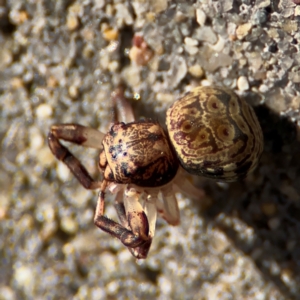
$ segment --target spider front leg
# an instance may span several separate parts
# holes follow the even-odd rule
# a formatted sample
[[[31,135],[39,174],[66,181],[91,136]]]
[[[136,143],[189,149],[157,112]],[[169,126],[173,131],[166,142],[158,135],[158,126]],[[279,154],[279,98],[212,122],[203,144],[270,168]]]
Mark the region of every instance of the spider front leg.
[[[151,244],[152,239],[149,235],[149,225],[147,217],[139,201],[139,194],[135,189],[127,188],[125,192],[125,196],[124,205],[123,202],[116,201],[115,205],[121,224],[118,223],[104,216],[104,206],[105,190],[108,182],[104,180],[101,186],[101,190],[99,194],[94,220],[95,225],[104,231],[119,239],[124,245],[128,247],[133,256],[139,259],[146,258]]]
[[[100,188],[101,182],[97,181],[93,179],[85,168],[80,162],[66,147],[61,144],[59,140],[63,140],[86,147],[90,147],[95,148],[102,149],[102,142],[104,134],[95,129],[76,124],[63,124],[59,125],[52,125],[48,137],[48,144],[50,149],[57,159],[61,161],[67,165],[67,166],[82,185],[87,189],[95,189]]]

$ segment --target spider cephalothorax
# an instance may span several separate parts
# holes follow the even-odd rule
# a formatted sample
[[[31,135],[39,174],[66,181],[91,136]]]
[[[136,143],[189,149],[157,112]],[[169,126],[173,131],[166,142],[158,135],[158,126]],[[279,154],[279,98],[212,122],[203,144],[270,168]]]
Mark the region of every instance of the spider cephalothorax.
[[[170,225],[177,225],[179,221],[179,212],[174,190],[180,190],[199,200],[204,193],[191,185],[183,169],[191,173],[221,180],[230,181],[244,177],[256,167],[263,148],[263,142],[261,129],[253,110],[244,100],[240,99],[232,92],[223,88],[201,87],[193,90],[177,101],[167,112],[167,134],[157,122],[149,121],[134,121],[133,114],[120,89],[112,95],[120,114],[122,122],[116,122],[107,134],[102,133],[94,129],[76,124],[53,125],[48,136],[49,147],[55,156],[66,164],[84,187],[88,189],[100,189],[94,220],[96,226],[117,238],[126,246],[136,258],[145,258],[148,253],[155,230],[157,211]],[[94,181],[87,171],[75,156],[64,146],[60,143],[60,139],[88,147],[101,149],[99,165],[100,169],[103,173],[103,181]],[[120,224],[104,216],[104,208],[105,194],[107,190],[116,195],[115,206]]]
[[[106,134],[103,140],[103,149],[100,155],[100,167],[104,172],[105,179],[118,183],[128,184],[130,183],[145,187],[156,187],[164,185],[173,179],[176,174],[178,167],[178,161],[175,154],[171,149],[167,135],[159,124],[151,121],[140,121],[126,124],[124,123],[118,123],[112,126],[110,131]]]

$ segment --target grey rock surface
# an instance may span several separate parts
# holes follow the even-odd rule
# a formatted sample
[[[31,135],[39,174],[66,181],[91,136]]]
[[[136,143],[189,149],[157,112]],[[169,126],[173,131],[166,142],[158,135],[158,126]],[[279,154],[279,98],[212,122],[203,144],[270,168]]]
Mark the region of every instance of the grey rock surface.
[[[101,0],[71,1],[0,1],[0,216],[0,299],[227,299],[300,299],[300,148],[299,137],[300,113],[300,59],[299,6],[292,1],[255,0],[227,1],[160,1],[156,0],[110,1]],[[137,262],[121,243],[93,225],[93,215],[98,193],[85,190],[73,177],[63,164],[56,161],[48,148],[46,137],[51,125],[55,123],[79,123],[106,132],[110,126],[112,106],[110,95],[120,82],[124,83],[137,117],[150,117],[163,123],[166,110],[174,101],[195,85],[219,84],[233,89],[255,107],[265,138],[265,149],[258,169],[244,181],[230,184],[220,184],[206,179],[194,179],[212,201],[206,207],[177,193],[182,223],[176,227],[170,227],[163,219],[158,219],[156,233],[148,258]],[[98,151],[72,147],[72,151],[81,159],[95,178],[100,176],[97,169]],[[141,35],[151,51],[151,57],[140,56],[131,50],[134,35]],[[109,196],[106,203],[106,215],[117,218],[112,205],[113,199]]]

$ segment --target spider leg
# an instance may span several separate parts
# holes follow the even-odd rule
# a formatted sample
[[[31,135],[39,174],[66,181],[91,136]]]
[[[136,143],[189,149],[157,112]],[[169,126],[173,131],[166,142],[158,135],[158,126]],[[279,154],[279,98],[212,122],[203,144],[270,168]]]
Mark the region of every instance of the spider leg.
[[[118,192],[115,201],[114,206],[116,210],[119,220],[122,225],[129,230],[130,230],[130,227],[128,221],[126,217],[126,213],[125,208],[123,201],[124,194],[124,190]]]
[[[146,241],[140,246],[134,248],[130,247],[127,247],[128,249],[134,257],[139,258],[146,258],[151,245],[152,239],[148,239],[150,240]],[[118,215],[119,220],[122,225],[129,230],[131,229],[127,220],[125,208],[124,203],[116,200],[114,206]],[[120,191],[119,193],[122,197],[123,199],[123,195]],[[118,199],[118,194],[117,197]]]
[[[137,258],[146,258],[148,252],[151,244],[151,239],[148,235],[149,230],[149,226],[147,217],[138,201],[138,195],[132,191],[125,193],[125,200],[127,204],[127,210],[122,202],[117,201],[115,205],[121,224],[118,223],[104,216],[104,207],[105,189],[108,181],[104,180],[101,186],[94,218],[95,225],[104,231],[119,239],[124,245],[128,247],[131,253]]]
[[[147,216],[149,224],[149,234],[152,238],[154,236],[155,232],[157,216],[157,208],[158,196],[157,192],[153,193],[149,193],[145,200],[143,205],[144,211]]]
[[[75,156],[64,146],[60,143],[60,139],[83,146],[87,147],[102,148],[102,142],[104,134],[94,129],[86,127],[76,124],[64,124],[60,125],[52,125],[48,137],[48,144],[50,149],[57,159],[65,163],[74,175],[83,186],[87,189],[96,189],[100,187],[100,182],[94,180],[85,168]]]
[[[180,220],[180,216],[179,212],[178,203],[176,197],[172,188],[170,185],[167,186],[161,189],[162,199],[163,202],[157,201],[157,208],[160,213],[165,220],[171,225],[175,226],[179,224]]]
[[[115,117],[115,121],[127,123],[133,122],[135,119],[133,112],[132,107],[124,95],[124,90],[122,86],[120,86],[112,93],[111,97],[113,102],[114,102],[114,106],[116,110]]]
[[[173,190],[180,193],[184,194],[188,197],[197,201],[198,201],[198,204],[201,209],[205,209],[211,205],[213,201],[211,197],[205,193],[206,192],[202,189],[197,187],[191,182],[192,178],[191,176],[186,173],[186,171],[181,168],[179,168],[178,176],[175,177],[173,184]]]

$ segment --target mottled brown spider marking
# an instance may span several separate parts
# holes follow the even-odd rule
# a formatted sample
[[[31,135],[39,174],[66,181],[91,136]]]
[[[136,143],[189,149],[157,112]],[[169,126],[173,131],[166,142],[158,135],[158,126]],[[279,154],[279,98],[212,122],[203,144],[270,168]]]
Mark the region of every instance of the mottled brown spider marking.
[[[106,156],[107,165],[105,167],[104,163],[99,164],[104,170],[108,165],[111,171],[110,176],[113,174],[113,180],[107,177],[107,180],[125,184],[131,183],[146,187],[155,187],[163,185],[173,179],[176,174],[178,167],[177,159],[171,148],[166,134],[159,124],[150,121],[134,122],[128,124],[120,123],[115,124],[103,140],[104,152]],[[99,154],[101,158],[103,162],[103,154]]]
[[[260,126],[252,107],[231,91],[227,89],[219,87],[198,87],[193,90],[177,101],[167,112],[167,126],[171,141],[182,165],[189,173],[227,181],[232,181],[244,177],[255,168],[263,149],[263,138]]]

